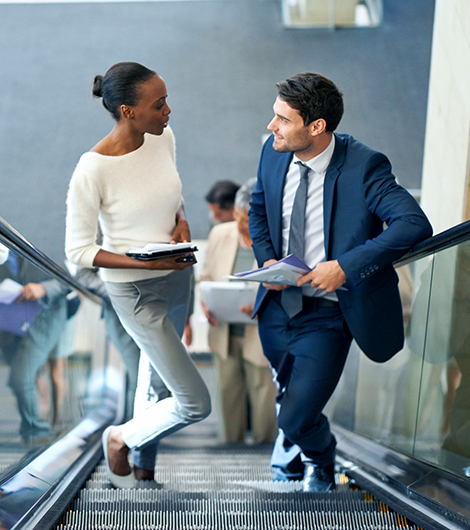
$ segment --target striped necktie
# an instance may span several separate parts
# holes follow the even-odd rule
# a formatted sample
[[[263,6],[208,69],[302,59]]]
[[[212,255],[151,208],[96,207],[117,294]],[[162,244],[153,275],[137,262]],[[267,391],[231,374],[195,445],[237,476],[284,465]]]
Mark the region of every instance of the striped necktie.
[[[305,215],[308,191],[308,177],[310,168],[301,162],[296,162],[300,167],[300,182],[295,195],[291,216],[288,246],[288,254],[293,254],[303,260],[305,248]],[[281,295],[281,299],[283,307],[291,319],[294,316],[302,310],[302,288],[296,287],[289,287],[282,291]]]

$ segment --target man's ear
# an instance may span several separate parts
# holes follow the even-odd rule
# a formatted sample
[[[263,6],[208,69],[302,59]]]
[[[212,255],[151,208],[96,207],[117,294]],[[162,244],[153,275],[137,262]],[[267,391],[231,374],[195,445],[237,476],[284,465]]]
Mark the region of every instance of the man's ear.
[[[313,136],[316,136],[326,131],[326,121],[322,118],[319,119],[315,120],[309,125],[310,134]]]

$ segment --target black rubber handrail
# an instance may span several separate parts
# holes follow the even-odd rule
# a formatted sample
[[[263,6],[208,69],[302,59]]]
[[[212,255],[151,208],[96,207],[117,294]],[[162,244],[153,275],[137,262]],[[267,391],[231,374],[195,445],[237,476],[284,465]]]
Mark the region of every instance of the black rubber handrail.
[[[35,265],[42,270],[68,285],[71,288],[78,291],[89,299],[96,303],[100,303],[99,298],[78,282],[66,271],[33,245],[6,221],[0,217],[0,242]]]
[[[415,246],[412,250],[394,263],[395,266],[401,266],[405,265],[432,254],[452,247],[466,241],[470,240],[470,221],[466,221],[423,241]]]

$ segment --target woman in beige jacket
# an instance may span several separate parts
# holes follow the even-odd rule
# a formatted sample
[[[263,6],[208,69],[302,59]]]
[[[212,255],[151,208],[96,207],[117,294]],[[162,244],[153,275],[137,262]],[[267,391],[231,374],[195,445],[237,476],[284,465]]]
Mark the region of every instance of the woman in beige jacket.
[[[275,440],[277,433],[277,424],[275,406],[276,389],[269,364],[263,353],[258,333],[257,321],[247,324],[232,324],[216,321],[203,303],[204,311],[211,325],[208,338],[210,348],[215,353],[214,362],[217,374],[218,384],[217,402],[219,417],[219,438],[225,442],[244,442],[247,429],[247,411],[250,411],[252,436],[256,443],[271,442]],[[251,246],[252,242],[248,230],[248,212],[251,193],[256,179],[250,179],[237,193],[235,200],[235,221],[216,225],[210,233],[204,271],[200,280],[209,281],[221,281],[227,275],[255,268],[255,259]],[[251,315],[252,307],[243,307],[242,311]]]

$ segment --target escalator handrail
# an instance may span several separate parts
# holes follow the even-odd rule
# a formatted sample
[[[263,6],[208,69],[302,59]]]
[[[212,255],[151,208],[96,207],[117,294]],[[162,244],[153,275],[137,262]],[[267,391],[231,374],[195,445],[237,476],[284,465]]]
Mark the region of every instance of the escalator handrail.
[[[23,236],[8,223],[0,217],[0,241],[3,241],[7,246],[27,259],[47,273],[64,282],[74,289],[78,291],[95,302],[98,302],[98,298],[92,293],[78,282],[66,271],[33,245]],[[460,243],[470,240],[470,220],[459,224],[419,243],[413,249],[398,260],[394,262],[395,267],[400,267],[437,252],[453,247]]]
[[[451,228],[441,232],[434,236],[423,241],[416,245],[413,249],[393,264],[398,267],[405,265],[427,256],[452,247],[466,241],[470,240],[470,221],[465,221]]]
[[[0,217],[0,242],[35,265],[43,271],[69,286],[70,288],[80,292],[84,296],[96,303],[101,303],[99,298],[76,280],[65,270],[58,265],[46,255],[32,244],[6,221]]]

